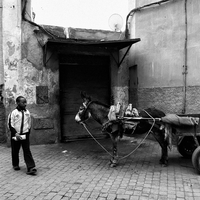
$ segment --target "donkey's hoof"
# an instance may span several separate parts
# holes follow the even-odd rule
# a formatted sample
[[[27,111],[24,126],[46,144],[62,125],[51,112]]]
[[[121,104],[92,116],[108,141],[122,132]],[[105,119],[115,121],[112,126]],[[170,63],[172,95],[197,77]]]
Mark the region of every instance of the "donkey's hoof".
[[[118,162],[117,161],[116,159],[111,159],[110,162],[110,167],[116,167]]]
[[[114,163],[111,163],[110,166],[112,168],[116,167],[118,165]]]
[[[160,163],[162,167],[167,167],[168,165],[168,161],[166,160],[160,159],[159,163]]]

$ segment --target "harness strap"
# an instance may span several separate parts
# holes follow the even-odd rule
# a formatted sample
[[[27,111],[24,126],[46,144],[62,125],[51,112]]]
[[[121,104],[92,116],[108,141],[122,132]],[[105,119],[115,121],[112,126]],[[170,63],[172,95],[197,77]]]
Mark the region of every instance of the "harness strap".
[[[83,105],[85,108],[86,110],[88,107],[93,101],[90,101],[87,106],[84,102]]]
[[[114,124],[115,124],[119,123],[118,124],[122,121],[118,119],[116,120],[109,120],[102,124],[102,132],[106,132],[106,129],[110,126]]]

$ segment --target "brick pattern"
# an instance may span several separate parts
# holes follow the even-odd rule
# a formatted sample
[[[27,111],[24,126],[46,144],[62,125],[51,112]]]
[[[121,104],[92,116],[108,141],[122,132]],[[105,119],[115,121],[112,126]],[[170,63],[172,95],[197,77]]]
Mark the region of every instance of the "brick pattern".
[[[178,114],[182,113],[183,105],[183,88],[181,87],[161,87],[159,88],[142,88],[134,89],[130,90],[130,102],[133,102],[133,105],[138,108],[141,109],[149,107],[154,107],[162,110],[167,113],[178,113]],[[191,87],[187,87],[186,98],[186,113],[196,113],[194,114],[200,113],[200,86],[189,86]]]
[[[119,165],[115,168],[108,167],[109,155],[102,150],[93,140],[87,140],[63,144],[41,145],[30,146],[35,159],[38,170],[37,176],[32,176],[26,175],[26,168],[24,164],[22,150],[20,153],[20,171],[14,171],[11,166],[10,149],[5,146],[0,146],[1,155],[0,170],[0,194],[1,200],[10,200],[14,199],[27,200],[73,200],[77,199],[82,200],[140,200],[152,199],[157,200],[163,199],[178,200],[195,200],[200,198],[200,184],[199,177],[192,165],[191,160],[183,159],[174,146],[169,153],[169,167],[163,167],[159,164],[160,152],[160,148],[157,142],[146,140],[137,150],[134,154],[124,160],[120,160]],[[141,139],[132,137],[132,138],[124,137],[119,144],[119,157],[125,156],[137,146]],[[111,141],[108,139],[98,140],[107,150],[111,151]]]

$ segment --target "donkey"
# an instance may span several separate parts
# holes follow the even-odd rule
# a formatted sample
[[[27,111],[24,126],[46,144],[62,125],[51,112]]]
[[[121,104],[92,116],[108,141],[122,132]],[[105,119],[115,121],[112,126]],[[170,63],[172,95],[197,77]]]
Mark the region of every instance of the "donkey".
[[[109,106],[102,103],[98,101],[92,101],[90,96],[88,96],[85,92],[81,92],[81,97],[83,101],[83,105],[81,105],[78,112],[75,117],[75,121],[79,123],[83,123],[84,122],[91,117],[98,122],[109,135],[111,139],[113,147],[112,156],[110,163],[111,166],[114,167],[117,165],[118,157],[117,144],[119,140],[123,135],[125,132],[123,127],[123,123],[120,123],[120,121],[118,121],[110,126],[109,122],[108,115],[110,108]],[[140,133],[142,134],[148,132],[151,128],[151,132],[156,140],[160,145],[162,150],[161,155],[160,164],[163,166],[167,166],[168,162],[168,142],[165,138],[165,133],[161,130],[160,130],[158,122],[156,122],[152,129],[152,124],[150,124],[148,120],[141,120],[138,124],[135,131],[136,133]],[[149,118],[149,115],[150,116],[154,118],[160,118],[165,116],[165,113],[161,111],[154,108],[147,108],[149,109],[142,110],[140,113],[140,117],[145,118]]]

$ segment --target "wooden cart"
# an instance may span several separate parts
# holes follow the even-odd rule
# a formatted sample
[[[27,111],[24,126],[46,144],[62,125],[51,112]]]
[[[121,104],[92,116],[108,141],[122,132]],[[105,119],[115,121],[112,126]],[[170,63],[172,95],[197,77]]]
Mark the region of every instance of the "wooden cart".
[[[171,125],[173,129],[173,136],[174,134],[173,141],[173,145],[176,145],[178,151],[183,157],[192,159],[192,163],[196,171],[200,174],[200,127],[200,123],[197,124],[193,126],[183,125],[179,126],[173,125]],[[123,117],[122,121],[126,124],[126,123],[131,126],[131,122],[134,122],[142,120],[152,120],[152,118],[132,117]],[[200,114],[186,114],[184,115],[179,115],[177,116],[184,117],[189,117],[200,118]],[[162,119],[160,118],[156,118],[153,120],[158,121],[162,123]]]
[[[177,135],[177,147],[178,151],[183,157],[188,158],[192,158],[192,163],[197,172],[200,173],[200,144],[200,123],[194,126],[189,126],[173,127],[176,129]],[[189,114],[185,115],[178,115],[181,116],[196,117],[200,118],[200,114]]]

